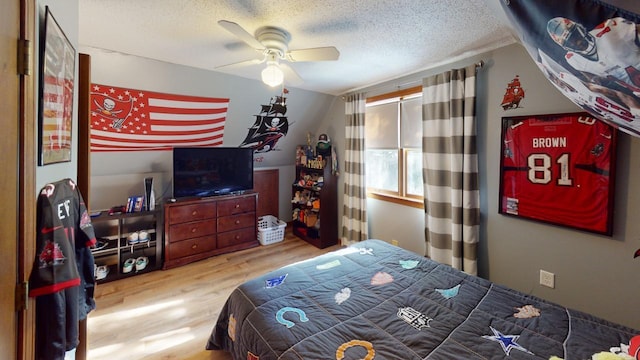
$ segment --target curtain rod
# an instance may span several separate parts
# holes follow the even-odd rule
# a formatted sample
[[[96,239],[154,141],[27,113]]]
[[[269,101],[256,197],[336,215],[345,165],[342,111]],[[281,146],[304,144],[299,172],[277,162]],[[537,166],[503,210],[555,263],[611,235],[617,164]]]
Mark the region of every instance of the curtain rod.
[[[419,84],[417,83],[422,83],[422,79],[411,81],[408,82],[396,85],[395,86],[396,89],[400,89],[404,87],[410,87],[407,85]],[[485,60],[481,60],[475,63],[476,71],[481,68],[483,68],[485,64]],[[380,89],[385,87],[389,87],[394,86],[391,84],[387,84],[389,85],[382,85],[377,87],[373,87],[367,90],[370,91]],[[355,92],[355,90],[351,91],[347,94],[341,96],[341,100],[345,100],[348,95]]]

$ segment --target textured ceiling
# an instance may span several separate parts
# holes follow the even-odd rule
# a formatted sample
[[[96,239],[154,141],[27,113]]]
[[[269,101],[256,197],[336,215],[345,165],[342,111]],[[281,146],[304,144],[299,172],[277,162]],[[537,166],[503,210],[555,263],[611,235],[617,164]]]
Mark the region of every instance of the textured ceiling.
[[[320,1],[304,0],[79,0],[80,26],[79,45],[115,51],[188,66],[223,72],[248,78],[259,79],[264,64],[254,65],[233,69],[214,69],[218,66],[259,57],[259,53],[217,24],[218,20],[228,20],[239,24],[251,34],[263,26],[276,26],[286,29],[291,35],[289,50],[329,46],[335,46],[341,54],[339,60],[322,62],[298,62],[290,64],[304,81],[290,85],[303,89],[337,95],[423,70],[453,60],[500,47],[516,41],[497,0],[326,0]]]

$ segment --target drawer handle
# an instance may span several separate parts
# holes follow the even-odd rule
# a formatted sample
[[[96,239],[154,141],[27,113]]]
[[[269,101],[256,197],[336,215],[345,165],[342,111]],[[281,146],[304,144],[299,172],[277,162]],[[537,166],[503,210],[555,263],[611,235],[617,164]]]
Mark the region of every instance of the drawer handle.
[[[191,248],[195,250],[197,248],[197,244],[194,244],[194,246],[193,244]]]
[[[197,227],[196,229],[195,227],[191,229],[191,232],[194,233],[197,231]]]
[[[239,234],[238,236],[237,234],[235,237],[236,240],[239,240],[240,238]]]
[[[196,216],[198,214],[197,211],[198,210],[194,210],[192,213],[192,216]]]
[[[235,206],[236,210],[238,208],[240,208],[240,204],[236,204]]]
[[[236,225],[240,224],[240,220],[236,220],[235,223]]]

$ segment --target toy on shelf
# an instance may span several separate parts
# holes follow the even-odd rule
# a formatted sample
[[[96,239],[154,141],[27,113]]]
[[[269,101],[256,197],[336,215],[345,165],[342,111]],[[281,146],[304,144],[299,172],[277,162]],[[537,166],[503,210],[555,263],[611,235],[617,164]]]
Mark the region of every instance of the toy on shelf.
[[[323,157],[327,157],[331,156],[332,152],[332,148],[330,140],[327,134],[321,134],[318,139],[318,141],[316,145],[316,155],[319,156]]]
[[[296,191],[293,200],[292,198],[292,203],[299,203],[301,198],[300,195],[301,195],[300,191]]]

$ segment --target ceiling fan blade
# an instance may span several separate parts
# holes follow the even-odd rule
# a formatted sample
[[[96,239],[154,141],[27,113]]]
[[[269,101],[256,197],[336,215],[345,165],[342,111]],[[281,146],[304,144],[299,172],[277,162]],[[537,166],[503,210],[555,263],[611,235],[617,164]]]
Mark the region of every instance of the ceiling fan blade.
[[[292,67],[285,63],[280,62],[279,65],[284,75],[284,81],[289,84],[294,85],[299,85],[303,83],[304,82],[302,78],[300,76]]]
[[[255,65],[263,63],[266,59],[264,58],[262,59],[254,59],[242,61],[239,62],[222,65],[215,67],[215,69],[232,69],[251,65]]]
[[[286,55],[286,59],[292,62],[315,61],[327,61],[338,60],[340,54],[338,50],[334,47],[321,47],[317,48],[310,48],[306,49],[294,50],[289,51]]]
[[[236,23],[229,21],[223,20],[219,20],[218,24],[228,31],[236,36],[255,49],[261,51],[265,48],[263,44],[259,42],[256,38],[246,31],[246,30]]]

